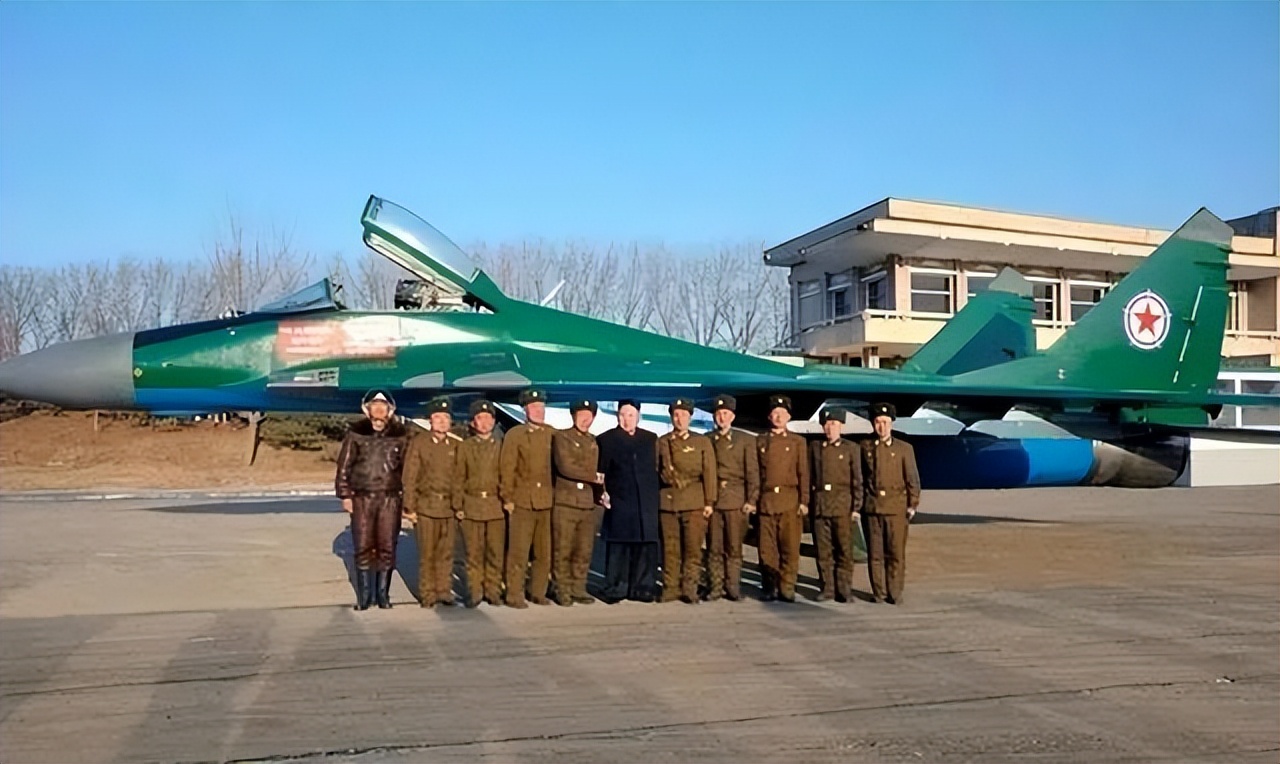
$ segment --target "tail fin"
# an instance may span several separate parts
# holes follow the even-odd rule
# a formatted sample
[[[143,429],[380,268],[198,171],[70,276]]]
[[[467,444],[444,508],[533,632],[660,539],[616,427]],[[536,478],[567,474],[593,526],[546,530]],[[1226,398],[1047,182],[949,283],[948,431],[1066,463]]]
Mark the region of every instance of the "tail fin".
[[[951,376],[1031,356],[1035,354],[1035,334],[1032,322],[1035,308],[1030,284],[1012,268],[1005,268],[991,283],[986,291],[975,296],[900,368],[905,372],[928,373]]]
[[[962,380],[988,384],[1049,386],[1126,391],[1206,392],[1213,388],[1218,372],[1229,297],[1226,279],[1232,229],[1203,207],[1153,252],[1142,265],[1127,276],[1046,352],[1034,357],[963,375]]]

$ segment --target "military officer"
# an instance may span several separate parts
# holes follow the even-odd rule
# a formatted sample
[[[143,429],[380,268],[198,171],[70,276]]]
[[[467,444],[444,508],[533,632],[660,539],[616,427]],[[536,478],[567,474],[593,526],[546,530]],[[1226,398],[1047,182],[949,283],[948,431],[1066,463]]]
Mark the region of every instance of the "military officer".
[[[901,601],[905,577],[905,550],[910,519],[915,515],[920,499],[920,483],[914,451],[910,444],[893,437],[892,423],[896,416],[895,406],[886,402],[872,405],[869,413],[877,437],[863,445],[865,499],[863,509],[864,532],[867,542],[869,577],[874,601],[884,600],[892,605]]]
[[[389,392],[375,389],[365,394],[362,403],[364,418],[352,424],[345,436],[338,456],[335,480],[336,495],[342,500],[343,509],[351,515],[351,533],[355,550],[356,610],[366,610],[376,598],[379,608],[390,608],[389,590],[395,563],[395,550],[401,524],[403,483],[402,478],[408,435],[406,428],[394,418],[395,404]]]
[[[689,428],[695,407],[693,401],[687,398],[678,398],[668,407],[673,429],[657,440],[657,456],[660,480],[662,485],[659,507],[663,552],[663,588],[661,601],[668,602],[680,597],[685,603],[696,604],[699,600],[698,591],[702,570],[702,545],[706,535],[707,521],[712,516],[717,498],[716,456],[710,441],[704,436],[691,433]]]
[[[430,431],[416,435],[410,442],[404,470],[406,507],[415,518],[415,531],[419,552],[419,598],[422,608],[431,607],[436,604],[453,605],[452,571],[454,560],[455,531],[454,490],[458,448],[463,439],[451,432],[452,420],[449,399],[441,397],[431,400],[426,407],[429,417]]]
[[[841,437],[845,411],[825,407],[819,416],[826,439],[810,444],[814,499],[813,531],[817,555],[821,591],[814,599],[821,601],[834,598],[839,602],[852,602],[853,546],[853,523],[859,515],[863,500],[861,464],[861,453],[857,446]]]
[[[554,480],[553,539],[553,560],[556,601],[559,605],[590,604],[595,601],[586,588],[596,532],[596,504],[601,492],[603,479],[599,472],[599,453],[596,439],[589,431],[597,411],[597,403],[583,399],[570,403],[573,427],[554,433],[552,445]]]
[[[528,600],[540,605],[551,604],[547,596],[551,563],[551,510],[553,503],[551,455],[553,430],[545,422],[545,392],[536,388],[521,392],[519,399],[526,416],[526,422],[511,429],[505,436],[501,447],[499,492],[509,520],[509,539],[506,564],[506,605],[517,608],[526,608],[526,580],[528,584]]]
[[[803,438],[786,430],[791,417],[791,401],[786,395],[773,395],[769,401],[770,431],[759,436],[756,444],[762,486],[759,505],[760,521],[758,546],[762,580],[762,600],[793,602],[798,571],[803,518],[808,512],[810,484],[808,459]]]
[[[730,395],[718,395],[713,404],[715,430],[710,436],[716,459],[717,492],[714,510],[709,522],[708,553],[709,600],[716,600],[723,596],[730,600],[739,600],[743,542],[748,515],[755,511],[760,489],[759,463],[755,451],[755,438],[749,434],[731,429],[736,413],[736,400]]]
[[[495,407],[489,400],[476,400],[470,406],[469,411],[473,435],[459,445],[453,497],[453,507],[461,523],[466,549],[466,567],[468,587],[467,607],[476,607],[482,600],[492,606],[500,606],[503,568],[503,556],[506,537],[506,520],[499,495],[499,469],[500,445],[493,435],[495,423]]]

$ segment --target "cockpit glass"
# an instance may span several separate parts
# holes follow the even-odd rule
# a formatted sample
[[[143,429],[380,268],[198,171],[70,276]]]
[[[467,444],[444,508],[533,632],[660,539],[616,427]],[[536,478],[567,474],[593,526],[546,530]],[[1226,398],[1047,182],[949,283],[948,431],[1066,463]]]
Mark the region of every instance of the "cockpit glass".
[[[424,260],[423,264],[441,266],[462,282],[468,283],[473,280],[477,267],[469,256],[437,229],[408,210],[384,199],[373,198],[366,210],[365,217],[366,228],[370,223],[398,241],[405,246],[415,250]]]
[[[326,278],[318,282],[303,288],[293,293],[261,306],[256,312],[261,313],[284,314],[307,312],[318,310],[333,309],[342,309],[342,305],[337,300],[330,280]]]

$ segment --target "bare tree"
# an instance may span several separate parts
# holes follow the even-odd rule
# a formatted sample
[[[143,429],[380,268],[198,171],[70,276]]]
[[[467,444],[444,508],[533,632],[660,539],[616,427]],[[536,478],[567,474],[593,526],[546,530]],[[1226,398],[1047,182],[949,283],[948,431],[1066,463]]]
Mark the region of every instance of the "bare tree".
[[[0,358],[6,358],[21,353],[32,339],[36,321],[46,297],[43,274],[32,267],[0,266]]]

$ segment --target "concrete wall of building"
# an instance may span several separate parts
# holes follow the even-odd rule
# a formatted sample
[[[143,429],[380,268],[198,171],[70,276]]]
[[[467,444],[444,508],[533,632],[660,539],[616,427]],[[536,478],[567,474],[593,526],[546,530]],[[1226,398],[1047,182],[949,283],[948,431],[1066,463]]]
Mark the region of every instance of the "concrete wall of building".
[[[1243,329],[1250,331],[1277,331],[1277,317],[1280,313],[1280,293],[1277,289],[1277,277],[1247,282],[1247,320]]]

